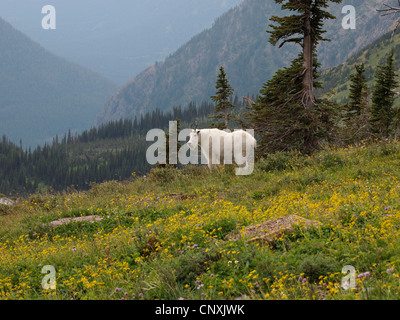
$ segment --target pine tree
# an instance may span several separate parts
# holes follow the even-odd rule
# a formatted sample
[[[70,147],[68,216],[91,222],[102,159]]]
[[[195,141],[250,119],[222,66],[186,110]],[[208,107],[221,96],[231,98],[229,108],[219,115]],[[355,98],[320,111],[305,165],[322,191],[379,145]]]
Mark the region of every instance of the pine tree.
[[[302,75],[302,103],[306,109],[313,109],[316,102],[314,90],[314,82],[315,54],[317,45],[321,41],[330,41],[322,36],[326,31],[322,29],[323,25],[323,20],[328,19],[334,19],[335,17],[323,9],[328,7],[328,2],[340,3],[343,0],[275,0],[276,3],[282,4],[282,9],[285,9],[299,13],[283,17],[272,16],[271,20],[279,25],[269,25],[274,30],[266,32],[271,33],[270,43],[275,45],[280,41],[282,41],[278,47],[282,47],[286,43],[292,42],[301,45],[302,49],[303,70]]]
[[[394,53],[393,49],[387,59],[386,64],[378,66],[375,76],[375,88],[372,97],[372,108],[371,112],[372,114],[371,121],[373,133],[378,137],[387,138],[391,131],[391,126],[394,116],[394,111],[393,107],[395,96],[394,89],[398,87],[399,83],[396,79],[397,76],[395,72],[394,63]]]
[[[360,115],[361,112],[368,102],[368,89],[366,81],[365,72],[365,68],[364,63],[359,65],[355,65],[355,73],[350,75],[350,80],[351,82],[349,90],[350,91],[349,98],[349,102],[348,107],[349,117],[356,115]]]
[[[315,80],[319,77],[317,70],[319,66],[316,53],[316,48],[320,41],[328,41],[323,36],[323,20],[336,18],[324,10],[328,6],[328,2],[340,3],[341,0],[326,1],[322,0],[275,0],[276,3],[282,4],[282,9],[298,13],[283,17],[273,16],[270,20],[278,24],[269,26],[273,29],[266,31],[271,34],[269,41],[275,46],[280,41],[279,48],[288,43],[294,43],[299,44],[302,50],[298,57],[287,67],[278,71],[271,80],[266,83],[260,91],[261,95],[257,101],[250,109],[248,116],[252,125],[260,137],[259,152],[264,153],[281,150],[296,149],[305,153],[309,153],[318,148],[319,140],[323,137],[328,137],[332,126],[332,116],[333,110],[330,102],[316,100],[314,89],[322,86]]]
[[[349,102],[345,107],[345,113],[344,119],[346,123],[343,133],[344,133],[343,138],[347,144],[349,144],[369,138],[371,133],[370,118],[370,105],[368,99],[369,92],[366,80],[364,63],[355,66],[355,73],[350,75],[351,84],[350,85]]]
[[[231,97],[234,91],[234,90],[230,85],[224,69],[221,65],[220,70],[216,83],[216,88],[217,90],[216,95],[210,97],[215,102],[214,115],[209,118],[222,119],[225,121],[217,123],[214,123],[210,126],[222,129],[229,129],[229,120],[231,117],[230,111],[234,106],[231,101]]]

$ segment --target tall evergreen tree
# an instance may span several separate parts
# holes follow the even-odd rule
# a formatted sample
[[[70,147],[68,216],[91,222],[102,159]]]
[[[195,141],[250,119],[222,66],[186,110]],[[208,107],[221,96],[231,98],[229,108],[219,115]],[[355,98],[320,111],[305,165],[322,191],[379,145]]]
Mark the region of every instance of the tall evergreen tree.
[[[368,88],[365,75],[365,67],[363,62],[359,65],[355,65],[355,73],[350,75],[350,80],[351,82],[349,90],[350,91],[349,98],[348,111],[350,114],[350,116],[355,115],[360,115],[361,111],[366,106],[368,97]]]
[[[399,83],[396,79],[397,76],[395,71],[394,62],[394,51],[392,50],[387,59],[386,64],[378,66],[375,76],[375,88],[372,97],[372,109],[371,111],[372,115],[371,119],[373,132],[376,136],[385,138],[388,137],[391,131],[391,126],[394,116],[394,111],[393,106],[395,97],[395,93],[394,89],[398,87]]]
[[[301,45],[302,49],[303,70],[302,75],[302,103],[306,109],[313,109],[316,102],[314,90],[314,78],[315,56],[316,48],[320,41],[330,41],[322,36],[326,32],[323,28],[323,20],[328,19],[334,19],[335,17],[323,9],[328,7],[330,2],[340,3],[343,0],[275,0],[276,3],[282,4],[282,9],[298,12],[290,16],[280,17],[274,16],[270,19],[274,22],[278,23],[278,25],[271,24],[272,31],[266,31],[271,34],[270,43],[275,45],[281,40],[280,48],[286,43],[292,42]]]
[[[266,83],[260,91],[261,95],[256,103],[251,107],[248,116],[255,129],[260,135],[260,146],[258,150],[262,153],[271,152],[279,150],[296,149],[306,153],[310,153],[317,148],[320,138],[328,135],[331,125],[332,105],[326,101],[317,101],[314,90],[322,85],[315,80],[319,77],[317,71],[319,65],[316,53],[316,48],[320,41],[328,41],[323,37],[323,20],[336,18],[325,10],[328,6],[328,2],[340,3],[342,0],[275,0],[276,3],[282,4],[282,9],[297,13],[283,17],[272,16],[271,20],[277,25],[269,25],[273,29],[266,31],[271,34],[269,41],[274,45],[281,41],[279,48],[288,43],[294,43],[299,44],[302,50],[298,57],[293,61],[289,67],[279,70],[270,81]]]
[[[209,118],[223,119],[223,122],[213,123],[211,126],[221,129],[229,129],[229,120],[231,117],[230,111],[234,106],[231,101],[231,97],[234,91],[234,90],[229,83],[223,66],[221,66],[219,70],[220,72],[217,79],[216,84],[216,95],[210,97],[215,103],[214,115]]]
[[[349,102],[345,107],[345,113],[344,119],[346,123],[343,133],[344,133],[343,138],[347,144],[349,144],[369,138],[371,133],[370,118],[370,105],[368,100],[369,92],[366,80],[364,63],[355,66],[355,73],[350,75]]]

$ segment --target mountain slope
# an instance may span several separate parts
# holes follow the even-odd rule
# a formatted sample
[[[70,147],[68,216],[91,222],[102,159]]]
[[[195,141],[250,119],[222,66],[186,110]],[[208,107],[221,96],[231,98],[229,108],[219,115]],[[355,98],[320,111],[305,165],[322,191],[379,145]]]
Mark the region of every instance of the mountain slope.
[[[157,61],[165,59],[167,55],[175,50],[192,36],[210,26],[217,17],[244,0],[153,0],[149,1],[137,0],[119,0],[114,3],[109,0],[52,0],[50,4],[56,8],[57,14],[57,31],[42,30],[40,22],[41,18],[40,9],[45,5],[49,4],[47,0],[23,1],[22,7],[20,1],[10,0],[1,0],[0,5],[0,12],[5,20],[53,53],[59,55],[97,72],[121,85],[133,76]]]
[[[321,93],[333,92],[332,98],[335,102],[344,103],[348,101],[350,81],[350,75],[356,71],[354,65],[364,63],[365,65],[365,73],[370,92],[374,85],[374,78],[377,65],[385,64],[391,49],[394,49],[395,55],[395,66],[398,70],[400,67],[400,29],[395,34],[391,31],[382,36],[361,50],[356,54],[350,58],[344,63],[326,70],[321,75],[321,80],[324,84],[324,88]],[[396,106],[400,106],[400,99],[398,96],[395,103]]]
[[[107,100],[116,91],[116,85],[110,81],[89,70],[67,61],[50,53],[18,31],[5,21],[0,18],[0,135],[5,134],[13,141],[23,140],[23,145],[32,145],[41,144],[57,134],[62,134],[70,128],[78,131],[90,127],[94,118]]]
[[[229,11],[216,20],[213,27],[194,37],[163,62],[155,64],[132,79],[119,90],[107,104],[96,120],[96,125],[123,117],[131,117],[156,108],[167,109],[175,105],[183,105],[193,100],[209,100],[209,96],[215,92],[214,88],[219,66],[223,65],[231,84],[239,95],[256,94],[261,87],[262,83],[270,79],[276,70],[289,62],[299,51],[298,47],[285,46],[280,49],[269,44],[267,30],[270,16],[283,14],[280,8],[274,1],[256,0],[247,0],[237,7]],[[342,5],[332,5],[329,11],[338,18],[326,24],[327,36],[334,41],[323,44],[319,47],[319,58],[323,67],[335,65],[342,62],[367,44],[386,32],[393,23],[392,19],[382,18],[374,9],[380,7],[384,0],[372,1],[353,0],[346,3],[355,6],[357,13],[357,30],[343,30],[342,25]]]

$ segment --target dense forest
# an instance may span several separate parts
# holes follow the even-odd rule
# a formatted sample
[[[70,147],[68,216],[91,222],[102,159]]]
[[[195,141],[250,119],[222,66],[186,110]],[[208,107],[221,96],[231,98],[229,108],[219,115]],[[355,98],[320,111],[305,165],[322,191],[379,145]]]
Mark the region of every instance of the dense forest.
[[[94,182],[101,182],[107,180],[122,180],[137,175],[144,175],[152,168],[146,161],[145,157],[147,148],[151,143],[146,141],[146,134],[151,129],[158,128],[167,129],[169,121],[179,119],[182,127],[188,127],[196,120],[201,125],[205,125],[209,122],[208,117],[213,111],[214,104],[205,102],[198,106],[194,103],[190,103],[186,108],[175,107],[170,111],[164,112],[157,110],[145,114],[138,118],[113,121],[98,127],[94,127],[79,134],[72,134],[70,130],[62,137],[55,136],[51,144],[40,146],[33,150],[29,148],[24,150],[4,136],[0,141],[0,193],[16,196],[34,192],[52,189],[57,191],[72,187],[78,189],[86,189]],[[238,104],[238,96],[234,99]]]

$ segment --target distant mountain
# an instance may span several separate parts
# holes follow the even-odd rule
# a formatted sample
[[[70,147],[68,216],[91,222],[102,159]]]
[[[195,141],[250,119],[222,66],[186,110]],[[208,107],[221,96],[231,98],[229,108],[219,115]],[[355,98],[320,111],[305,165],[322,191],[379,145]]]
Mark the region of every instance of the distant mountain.
[[[339,65],[323,71],[320,80],[323,82],[324,88],[320,93],[332,93],[331,99],[336,102],[342,104],[348,102],[350,82],[350,75],[356,72],[354,65],[364,63],[365,65],[365,73],[370,93],[373,89],[375,84],[374,78],[377,65],[385,64],[391,50],[394,49],[395,67],[400,71],[400,30],[397,30],[395,34],[391,31],[385,34],[361,50],[350,58],[345,62]],[[400,97],[398,96],[395,102],[395,107],[400,107]]]
[[[62,134],[70,129],[74,131],[81,131],[91,126],[95,117],[101,110],[105,103],[115,91],[117,87],[114,83],[91,71],[52,54],[20,32],[15,29],[0,17],[0,135],[4,134],[17,144],[21,138],[24,146],[35,146],[51,139],[57,134]]]
[[[24,33],[50,51],[97,72],[121,85],[156,61],[161,61],[183,44],[194,35],[211,26],[214,20],[223,13],[244,0],[120,0],[116,1],[106,0],[34,0],[0,0],[0,11],[3,18],[8,21],[16,28]],[[53,5],[57,13],[57,29],[53,31],[43,30],[40,23],[42,18],[41,7],[49,4]]]
[[[131,117],[158,108],[162,110],[178,105],[184,105],[193,100],[198,101],[209,100],[209,96],[215,92],[214,88],[219,66],[223,65],[232,86],[238,95],[257,94],[263,83],[270,79],[277,69],[287,64],[299,51],[299,47],[285,46],[280,49],[269,44],[267,30],[271,15],[284,15],[279,6],[272,0],[246,0],[239,6],[230,10],[217,19],[212,27],[197,35],[162,62],[154,64],[129,81],[110,99],[94,122],[98,124],[124,117]],[[319,59],[325,69],[343,62],[359,50],[386,32],[392,26],[394,21],[386,17],[382,18],[375,9],[382,7],[383,0],[349,0],[345,5],[352,5],[356,8],[357,18],[357,30],[343,30],[342,25],[342,8],[345,4],[333,4],[328,10],[338,18],[326,24],[326,36],[333,41],[319,45]]]

